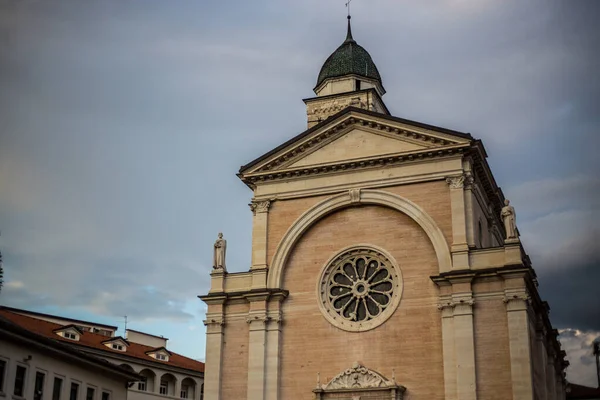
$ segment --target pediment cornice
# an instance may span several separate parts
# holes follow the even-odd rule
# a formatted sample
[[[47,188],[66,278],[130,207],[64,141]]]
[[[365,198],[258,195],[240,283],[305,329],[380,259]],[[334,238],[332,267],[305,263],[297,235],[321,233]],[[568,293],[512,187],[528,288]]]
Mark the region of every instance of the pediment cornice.
[[[354,159],[312,166],[304,166],[270,171],[272,170],[260,171],[249,174],[239,175],[242,180],[248,185],[252,187],[262,182],[281,180],[299,179],[328,174],[336,174],[365,169],[386,167],[415,162],[420,162],[437,159],[455,156],[464,154],[469,148],[469,144],[456,144],[441,148],[437,148],[408,152],[387,154],[378,156]]]
[[[448,134],[432,130],[386,120],[384,115],[378,116],[366,116],[356,112],[352,112],[339,121],[332,121],[332,123],[322,127],[311,134],[292,143],[248,170],[241,173],[245,175],[280,170],[330,143],[339,138],[349,131],[357,128],[415,144],[419,144],[425,147],[442,147],[471,142],[467,139],[459,139]]]

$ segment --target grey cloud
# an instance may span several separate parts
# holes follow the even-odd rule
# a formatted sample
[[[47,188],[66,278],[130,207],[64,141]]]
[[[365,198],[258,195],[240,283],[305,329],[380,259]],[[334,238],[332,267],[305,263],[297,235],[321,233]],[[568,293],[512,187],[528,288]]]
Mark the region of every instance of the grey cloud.
[[[574,329],[561,329],[559,339],[563,349],[567,354],[567,360],[571,363],[567,370],[567,378],[570,382],[595,387],[597,384],[594,356],[592,354],[592,341],[600,336],[600,330],[590,331]]]
[[[302,98],[309,97],[321,64],[345,37],[344,3],[309,0],[301,2],[186,2],[176,8],[162,1],[131,2],[0,0],[0,227],[7,282],[0,299],[25,308],[76,301],[83,308],[98,314],[121,315],[123,307],[146,318],[187,319],[184,304],[207,290],[211,247],[218,231],[226,232],[229,270],[247,270],[250,260],[251,215],[246,205],[252,194],[235,176],[238,167],[294,136],[306,127]],[[561,327],[599,329],[588,317],[598,321],[591,284],[598,261],[595,242],[598,210],[598,127],[599,59],[596,49],[600,36],[595,17],[600,9],[599,2],[450,0],[404,3],[382,0],[374,3],[353,2],[353,28],[356,40],[368,49],[381,71],[388,92],[384,99],[394,115],[469,132],[484,140],[495,176],[517,208],[519,228],[540,277],[540,289],[552,306],[552,320]]]

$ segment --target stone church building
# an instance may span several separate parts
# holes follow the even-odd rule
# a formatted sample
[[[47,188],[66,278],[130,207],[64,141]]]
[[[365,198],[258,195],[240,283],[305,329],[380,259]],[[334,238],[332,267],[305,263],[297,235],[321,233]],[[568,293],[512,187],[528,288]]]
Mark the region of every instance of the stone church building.
[[[379,72],[368,52],[353,39],[349,19],[346,39],[324,63],[314,89],[316,97],[305,99],[308,129],[241,168],[238,177],[254,192],[250,207],[253,215],[251,268],[247,272],[227,273],[224,261],[214,266],[209,293],[199,297],[207,304],[205,392],[206,400],[286,400],[333,399],[486,400],[565,399],[564,368],[568,365],[548,316],[549,305],[539,297],[536,275],[518,237],[513,211],[491,173],[483,143],[469,134],[391,116],[382,99],[385,92]]]

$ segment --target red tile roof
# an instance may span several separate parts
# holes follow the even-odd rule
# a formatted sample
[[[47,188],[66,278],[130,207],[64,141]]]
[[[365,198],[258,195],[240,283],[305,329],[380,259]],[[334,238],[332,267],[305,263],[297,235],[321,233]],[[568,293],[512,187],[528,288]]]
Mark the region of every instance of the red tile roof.
[[[27,330],[49,338],[76,346],[88,347],[108,353],[120,355],[124,355],[150,362],[188,369],[198,372],[204,372],[204,363],[183,356],[176,353],[170,352],[169,361],[160,361],[146,354],[157,348],[136,343],[130,342],[126,352],[115,350],[103,344],[107,340],[106,336],[90,332],[85,332],[81,335],[79,341],[75,341],[61,337],[53,332],[57,329],[61,329],[62,325],[15,313],[4,308],[0,308],[0,315]]]

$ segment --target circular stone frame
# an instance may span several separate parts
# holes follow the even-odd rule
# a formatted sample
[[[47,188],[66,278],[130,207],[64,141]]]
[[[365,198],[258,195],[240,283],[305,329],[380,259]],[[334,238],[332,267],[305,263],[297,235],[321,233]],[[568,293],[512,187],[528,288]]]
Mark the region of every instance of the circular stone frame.
[[[386,251],[376,246],[368,244],[359,244],[344,248],[332,256],[325,264],[317,282],[317,297],[320,310],[326,320],[336,327],[345,331],[354,332],[364,332],[375,328],[381,325],[391,317],[399,305],[402,297],[403,287],[403,281],[400,267],[393,257]],[[376,316],[371,319],[359,321],[353,321],[346,318],[341,315],[336,311],[331,303],[328,292],[330,276],[339,268],[339,262],[349,257],[351,253],[355,253],[375,256],[386,261],[389,273],[392,283],[392,293],[390,301],[383,310]],[[365,294],[364,284],[363,280],[357,280],[352,290],[353,296]]]

